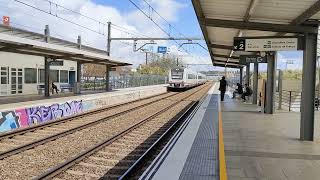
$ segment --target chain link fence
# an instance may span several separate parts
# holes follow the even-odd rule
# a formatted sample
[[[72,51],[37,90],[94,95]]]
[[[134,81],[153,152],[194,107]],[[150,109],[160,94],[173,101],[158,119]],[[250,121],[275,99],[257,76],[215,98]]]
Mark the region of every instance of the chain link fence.
[[[153,85],[166,84],[168,80],[168,76],[156,75],[151,75],[147,74],[149,75],[136,75],[116,76],[111,76],[109,79],[109,86],[110,90],[115,89],[128,88],[133,87],[148,86]],[[105,90],[106,82],[105,84],[105,79],[101,78],[92,80],[83,80],[81,84],[81,91],[89,91],[87,90],[94,91],[98,91]]]

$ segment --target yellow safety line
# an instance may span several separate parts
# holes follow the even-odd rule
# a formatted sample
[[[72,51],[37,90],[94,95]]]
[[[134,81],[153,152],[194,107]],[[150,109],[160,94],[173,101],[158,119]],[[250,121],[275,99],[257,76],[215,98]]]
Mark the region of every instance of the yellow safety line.
[[[220,180],[225,180],[229,179],[227,177],[226,163],[225,159],[224,142],[223,136],[222,119],[222,114],[220,109],[219,112],[219,170]]]

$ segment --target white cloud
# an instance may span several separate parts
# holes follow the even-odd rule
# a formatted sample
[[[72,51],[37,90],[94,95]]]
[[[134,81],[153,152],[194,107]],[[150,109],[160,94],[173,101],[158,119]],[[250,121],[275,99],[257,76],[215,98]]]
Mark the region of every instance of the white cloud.
[[[49,24],[52,36],[54,36],[75,42],[78,35],[82,35],[83,44],[106,50],[107,37],[64,21],[51,15],[41,12],[16,2],[13,0],[0,0],[0,16],[8,15],[11,17],[12,25],[18,27],[41,33],[43,33],[44,25]],[[53,0],[53,1],[67,8],[103,22],[111,21],[112,23],[147,36],[158,37],[165,37],[166,35],[158,28],[137,9],[127,12],[121,12],[114,7],[96,4],[91,0]],[[52,6],[50,7],[49,3],[44,0],[24,0],[23,2],[30,4],[58,16],[64,18],[81,25],[88,27],[93,30],[102,33],[107,33],[107,27],[92,20],[66,10]],[[175,0],[147,0],[161,15],[169,21],[172,22],[178,21],[178,14],[181,9],[187,6]],[[134,52],[132,47],[119,42],[113,41],[111,45],[111,56],[117,57],[124,61],[132,63],[136,65],[144,63],[144,53]],[[172,43],[160,41],[157,45],[162,45],[171,46],[171,52],[181,55],[186,55],[178,50],[177,46],[172,46]],[[115,27],[112,31],[112,37],[126,37],[133,36],[118,30]],[[188,57],[186,61],[197,62],[200,60]],[[164,28],[164,22],[158,19],[154,19]],[[203,62],[209,63],[208,59],[201,58]],[[137,1],[142,5],[147,8],[143,2],[144,1]],[[145,42],[139,42],[138,46],[143,44]]]

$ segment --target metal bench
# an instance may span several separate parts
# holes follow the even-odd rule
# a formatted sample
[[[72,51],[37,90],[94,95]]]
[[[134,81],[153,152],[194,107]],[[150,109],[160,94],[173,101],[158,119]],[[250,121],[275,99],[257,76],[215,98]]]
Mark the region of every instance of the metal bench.
[[[61,84],[60,87],[61,92],[65,92],[65,90],[68,90],[68,92],[72,92],[73,88],[73,86],[69,84]]]

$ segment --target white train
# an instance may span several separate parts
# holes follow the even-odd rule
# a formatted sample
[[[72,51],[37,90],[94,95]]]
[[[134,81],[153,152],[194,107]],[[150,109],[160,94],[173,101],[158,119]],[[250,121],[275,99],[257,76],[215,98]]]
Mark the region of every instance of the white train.
[[[168,90],[171,90],[186,89],[190,88],[206,83],[207,79],[206,80],[206,75],[193,71],[190,69],[182,67],[178,67],[174,68],[169,71],[169,83]]]

